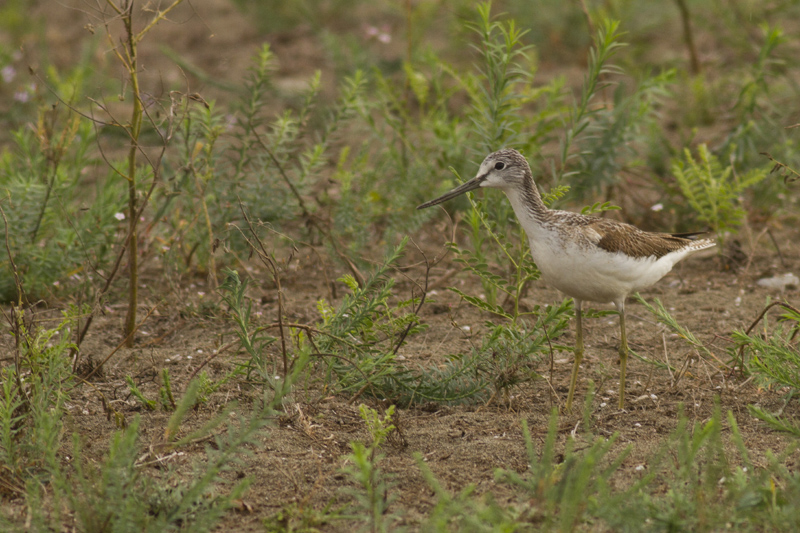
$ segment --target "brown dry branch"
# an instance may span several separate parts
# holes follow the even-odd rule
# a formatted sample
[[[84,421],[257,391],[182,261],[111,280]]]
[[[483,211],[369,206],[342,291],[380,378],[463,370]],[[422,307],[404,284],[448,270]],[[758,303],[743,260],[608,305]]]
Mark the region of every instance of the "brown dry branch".
[[[124,327],[124,331],[129,347],[133,344],[133,333],[136,328],[136,318],[138,302],[138,224],[140,210],[138,196],[139,188],[136,177],[137,166],[137,155],[142,151],[139,140],[146,111],[139,82],[138,47],[145,35],[184,0],[175,0],[166,9],[153,11],[154,15],[141,31],[135,33],[133,26],[135,0],[126,0],[119,5],[112,0],[106,0],[107,5],[116,13],[117,17],[103,20],[107,37],[113,52],[128,75],[132,96],[132,107],[130,121],[122,127],[130,137],[130,145],[127,158],[127,170],[122,173],[128,184],[128,204],[129,226],[127,247],[129,271],[128,307]],[[118,18],[122,22],[124,29],[124,36],[117,47],[112,38],[111,21]],[[153,166],[153,182],[157,181],[159,173],[157,167]]]
[[[9,323],[15,343],[14,348],[14,354],[15,378],[17,389],[24,400],[25,406],[30,406],[30,401],[26,393],[21,380],[20,347],[20,342],[23,337],[27,343],[27,337],[23,335],[22,329],[24,318],[24,314],[23,303],[25,300],[22,280],[20,276],[10,248],[9,237],[9,229],[8,220],[1,204],[0,210],[4,223],[5,246],[9,261],[14,277],[15,283],[17,290],[17,303],[12,303],[10,316],[6,315],[6,319]],[[5,316],[5,309],[3,313]]]
[[[366,279],[352,260],[341,251],[341,245],[328,229],[321,222],[318,217],[311,213],[308,209],[303,198],[288,176],[277,158],[260,136],[254,127],[252,130],[258,143],[268,154],[278,170],[282,178],[287,185],[297,201],[302,213],[303,218],[310,224],[314,226],[330,243],[334,251],[347,266],[360,286],[364,285]]]
[[[285,300],[281,284],[279,270],[276,262],[273,256],[266,249],[263,242],[258,235],[254,228],[240,199],[238,199],[240,209],[250,232],[258,246],[253,243],[238,226],[233,225],[239,232],[251,248],[270,272],[276,287],[278,296],[278,320],[283,364],[285,377],[289,376],[289,368],[285,334],[282,323],[283,321]]]
[[[130,339],[147,320],[156,309],[159,306],[155,305],[148,311],[146,315],[139,323],[135,325],[134,329],[96,366],[85,376],[84,375],[83,380],[87,380],[97,373],[112,356],[120,349],[125,346],[129,346]],[[76,385],[71,388],[75,388]]]
[[[785,164],[773,158],[773,156],[767,152],[760,152],[760,154],[766,157],[775,164],[770,171],[771,174],[776,172],[783,177],[785,184],[796,181],[800,178],[800,172]]]
[[[40,114],[36,129],[36,136],[39,141],[41,151],[45,157],[46,163],[45,175],[42,179],[45,183],[45,196],[40,207],[30,238],[31,243],[35,243],[55,183],[61,161],[77,132],[79,117],[74,117],[69,125],[61,133],[60,139],[53,145],[53,138],[58,114],[55,105],[51,112],[51,120],[49,124],[46,119],[45,112],[40,111]]]
[[[413,239],[411,239],[412,244],[414,245],[422,256],[425,266],[424,285],[420,286],[415,280],[414,284],[420,289],[421,293],[420,300],[414,310],[414,315],[418,314],[425,302],[428,292],[429,277],[431,268],[436,265],[436,259],[432,264],[428,259],[426,255]],[[395,356],[414,324],[413,322],[410,322],[405,329],[399,336],[392,352]],[[414,297],[414,292],[412,288],[412,301]],[[405,275],[399,269],[398,271],[401,275]]]
[[[689,52],[690,58],[690,65],[692,74],[697,75],[701,73],[701,68],[697,52],[694,41],[691,25],[691,16],[686,4],[686,0],[675,0],[677,6],[680,12],[685,43]]]

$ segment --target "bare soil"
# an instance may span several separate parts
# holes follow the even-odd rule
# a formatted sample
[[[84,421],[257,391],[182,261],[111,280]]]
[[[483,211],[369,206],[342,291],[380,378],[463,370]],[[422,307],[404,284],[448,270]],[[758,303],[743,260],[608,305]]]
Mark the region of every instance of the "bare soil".
[[[747,271],[720,271],[715,253],[685,261],[643,296],[649,301],[658,297],[677,320],[710,348],[717,358],[706,358],[661,325],[637,302],[628,302],[628,336],[632,351],[687,371],[680,377],[630,357],[626,410],[617,409],[619,331],[616,316],[584,320],[587,355],[580,374],[577,402],[581,406],[590,379],[598,391],[591,408],[594,436],[619,435],[613,454],[632,447],[616,479],[621,487],[636,477],[636,466],[645,466],[675,428],[681,410],[696,424],[710,420],[717,400],[723,412],[732,411],[755,464],[765,464],[766,453],[783,451],[788,438],[770,431],[748,413],[747,406],[754,403],[774,412],[783,407],[783,394],[741,379],[728,368],[731,331],[748,327],[772,297],[798,298],[798,290],[776,294],[755,285],[756,278],[800,269],[800,250],[793,230],[778,240],[787,268],[780,267],[776,253],[761,246]],[[394,510],[402,510],[409,526],[419,521],[436,499],[416,465],[414,454],[419,452],[444,487],[456,493],[472,483],[479,494],[490,490],[503,502],[504,489],[495,484],[494,471],[499,468],[523,472],[528,468],[520,421],[527,420],[536,446],[542,446],[553,406],[560,409],[558,452],[562,452],[567,438],[584,439],[580,409],[571,415],[563,410],[572,364],[571,352],[555,353],[552,378],[546,360],[537,367],[543,379],[514,388],[508,398],[498,397],[490,404],[455,406],[427,405],[397,411],[398,432],[385,447],[380,467],[394,478],[397,499]],[[336,508],[350,501],[344,489],[354,485],[343,473],[352,440],[370,441],[357,409],[362,401],[381,410],[381,403],[368,399],[328,395],[312,382],[285,402],[285,412],[261,438],[262,443],[230,475],[232,480],[246,476],[254,480],[239,511],[229,514],[222,527],[227,531],[263,530],[263,521],[290,506],[320,510],[333,500]],[[123,377],[132,375],[147,397],[156,399],[161,368],[168,367],[176,390],[182,390],[196,367],[214,351],[232,340],[231,328],[220,318],[198,318],[196,311],[216,295],[205,293],[203,280],[173,291],[139,332],[136,349],[121,349],[106,363],[102,376],[75,392],[67,428],[82,435],[90,455],[100,458],[115,427],[99,402],[98,391],[128,420],[140,415],[143,443],[153,446],[161,441],[169,414],[145,411],[130,394]],[[399,352],[410,364],[431,365],[450,354],[466,352],[483,334],[485,317],[448,290],[437,289],[420,313],[430,329],[411,339]],[[331,297],[324,279],[338,275],[322,271],[318,263],[301,257],[282,280],[289,297],[287,309],[292,321],[310,323],[318,319],[315,301]],[[184,427],[185,432],[201,424],[234,400],[244,412],[262,395],[259,388],[236,382],[222,388],[190,416]],[[124,312],[120,307],[105,316],[84,344],[84,355],[98,363],[119,343]],[[153,456],[153,476],[166,466],[190,476],[192,462],[204,460],[204,442],[167,456]],[[251,292],[264,323],[271,323],[277,313],[274,288],[265,283]],[[229,351],[206,365],[212,378],[220,378],[245,356]],[[165,289],[154,273],[145,285],[142,312],[162,299]],[[528,304],[549,304],[562,299],[558,292],[538,282],[532,289]],[[397,297],[410,295],[412,281],[424,275],[419,267],[398,277]],[[448,282],[476,294],[480,289],[468,274],[460,273]],[[430,272],[433,283],[453,265],[447,259]],[[346,521],[319,525],[325,531],[348,530]],[[573,325],[557,342],[569,346],[575,341]],[[412,264],[421,258],[410,253],[403,263]],[[800,416],[791,405],[787,415]]]
[[[582,402],[590,379],[598,391],[591,408],[595,435],[619,434],[615,452],[630,446],[632,451],[623,464],[618,481],[621,485],[663,445],[681,410],[695,423],[710,419],[718,397],[722,411],[732,411],[754,462],[763,462],[767,452],[784,450],[788,440],[749,416],[747,406],[754,403],[774,412],[783,406],[782,393],[742,380],[728,368],[731,331],[748,328],[770,298],[800,299],[797,287],[780,294],[755,285],[757,279],[787,272],[800,273],[800,240],[797,228],[783,228],[777,239],[784,262],[765,236],[739,267],[721,270],[714,253],[688,259],[642,296],[649,301],[658,297],[675,318],[715,352],[716,359],[705,358],[664,327],[636,302],[628,302],[628,337],[632,351],[686,370],[681,379],[632,357],[629,361],[628,398],[625,411],[617,410],[619,332],[616,315],[584,321],[587,355],[581,373],[577,400]],[[572,363],[571,353],[556,353],[551,376],[546,360],[539,367],[543,379],[514,388],[509,398],[498,397],[490,405],[428,406],[399,410],[396,421],[400,434],[385,447],[381,467],[393,476],[398,497],[394,507],[405,511],[404,520],[412,526],[422,518],[435,500],[412,455],[418,451],[445,488],[456,492],[473,483],[479,493],[494,491],[501,502],[504,494],[494,481],[494,470],[501,468],[522,472],[528,467],[520,425],[526,419],[537,446],[543,441],[551,408],[563,409]],[[161,368],[168,367],[176,390],[182,390],[193,371],[215,350],[233,340],[232,328],[219,318],[202,318],[197,310],[217,307],[218,298],[202,278],[169,284],[154,266],[144,276],[141,316],[159,302],[158,308],[138,333],[135,349],[120,349],[92,380],[92,386],[75,390],[66,431],[81,434],[90,459],[101,458],[117,425],[107,417],[97,391],[101,392],[127,420],[140,415],[143,444],[155,444],[161,440],[169,414],[144,411],[130,394],[123,377],[131,375],[148,397],[156,398]],[[342,472],[352,441],[369,439],[356,404],[367,399],[327,395],[314,383],[301,389],[285,404],[285,412],[229,478],[251,477],[253,481],[240,511],[228,514],[220,531],[264,531],[263,521],[294,503],[300,508],[320,509],[333,500],[338,506],[350,500],[342,490],[353,485]],[[159,26],[152,40],[166,43],[216,79],[240,79],[259,43],[270,40],[282,63],[280,78],[286,82],[312,74],[314,68],[332,69],[307,28],[289,35],[261,36],[228,1],[216,0],[194,4],[170,17],[181,24]],[[431,327],[423,334],[410,338],[400,352],[411,364],[431,365],[454,353],[464,353],[483,336],[486,318],[445,288],[449,283],[471,293],[481,292],[474,279],[461,272],[435,291],[421,311],[421,319]],[[346,273],[333,265],[322,265],[303,250],[282,276],[292,322],[312,324],[319,319],[315,303],[322,297],[336,304],[327,281]],[[86,14],[45,3],[39,7],[47,22],[50,49],[68,53],[80,39]],[[112,305],[108,313],[98,319],[83,346],[83,357],[100,362],[119,344],[124,307]],[[185,429],[198,426],[235,400],[244,411],[260,396],[260,390],[238,382],[223,387],[189,417]],[[155,476],[166,466],[189,477],[193,462],[204,460],[203,442],[147,466]],[[274,290],[256,268],[251,274],[265,282],[251,291],[264,323],[272,322],[277,313]],[[154,46],[141,51],[151,84],[174,70]],[[223,377],[243,355],[229,350],[206,365],[212,379]],[[448,231],[442,225],[416,237],[431,258],[439,251]],[[559,429],[559,450],[573,431],[581,439],[581,416],[562,412]],[[528,295],[528,305],[560,302],[558,292],[537,282]],[[419,266],[397,277],[397,296],[410,297],[413,279],[419,280],[424,272]],[[430,272],[433,283],[455,265],[447,259]],[[220,94],[215,87],[191,80],[207,99]],[[319,525],[329,531],[351,529],[346,522]],[[574,342],[574,324],[558,342],[569,346]],[[403,263],[416,265],[422,258],[410,251]],[[800,416],[793,402],[786,414]]]

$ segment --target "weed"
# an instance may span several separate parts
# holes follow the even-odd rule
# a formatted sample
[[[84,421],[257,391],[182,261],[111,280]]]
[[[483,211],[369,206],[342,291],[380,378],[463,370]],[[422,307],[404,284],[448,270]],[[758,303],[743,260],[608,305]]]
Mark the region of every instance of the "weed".
[[[253,325],[251,321],[252,316],[252,301],[245,295],[250,281],[246,278],[243,283],[235,270],[225,269],[223,272],[226,277],[220,287],[220,291],[223,300],[228,306],[230,320],[235,324],[235,333],[239,340],[241,346],[246,352],[248,359],[243,368],[249,381],[254,372],[261,382],[274,385],[275,378],[277,371],[277,363],[270,358],[266,348],[273,344],[277,339],[267,334],[264,329]]]
[[[776,413],[769,412],[757,405],[748,406],[751,413],[774,429],[790,433],[800,438],[800,425],[793,418],[782,416],[782,413],[800,389],[800,353],[792,342],[800,327],[800,310],[786,303],[774,302],[767,305],[760,315],[746,331],[734,331],[733,338],[739,347],[742,363],[752,375],[756,376],[762,385],[782,387],[787,389],[784,406]],[[784,310],[778,319],[785,323],[793,323],[788,332],[781,325],[770,332],[766,319],[768,310],[779,305]],[[764,318],[763,334],[753,334],[753,328]],[[749,358],[745,358],[745,352],[750,354]]]
[[[38,476],[46,466],[47,461],[56,460],[62,428],[65,405],[69,400],[68,388],[73,380],[68,353],[73,346],[69,338],[69,330],[75,326],[75,316],[65,312],[57,325],[50,329],[26,321],[23,311],[15,309],[11,318],[11,333],[16,341],[16,352],[14,356],[14,365],[2,369],[2,395],[0,399],[0,457],[10,478],[10,484],[21,491],[31,476]]]
[[[377,465],[383,456],[376,453],[394,427],[391,422],[395,406],[389,406],[382,419],[376,411],[362,404],[359,408],[360,415],[367,425],[372,442],[367,446],[360,442],[351,442],[353,452],[346,458],[353,464],[344,470],[357,482],[359,490],[349,490],[355,499],[353,516],[368,523],[368,531],[375,532],[393,531],[393,525],[398,517],[388,512],[394,499],[390,493],[392,486],[391,481]]]
[[[122,209],[117,196],[121,190],[113,185],[99,185],[93,203],[84,202],[81,190],[88,185],[80,178],[85,169],[93,165],[89,150],[96,138],[90,124],[79,122],[75,115],[56,106],[48,112],[41,109],[35,131],[24,128],[11,133],[19,157],[0,157],[0,184],[6,191],[8,204],[4,209],[6,216],[4,231],[9,237],[8,244],[19,270],[19,274],[25,278],[25,287],[30,299],[48,298],[55,292],[70,294],[84,290],[96,276],[98,270],[106,267],[119,224],[114,215]],[[0,282],[0,298],[7,301],[18,299],[12,275],[5,275]],[[9,273],[12,265],[6,259],[0,265]]]
[[[727,232],[741,224],[746,213],[740,205],[740,197],[743,192],[765,178],[768,172],[765,168],[753,169],[740,177],[732,165],[724,167],[703,143],[698,148],[698,160],[693,158],[689,149],[684,149],[685,161],[677,161],[673,163],[672,171],[679,184],[684,195],[702,222],[707,223],[716,234],[720,244],[720,254],[724,248],[724,242]]]
[[[154,411],[158,407],[167,412],[176,410],[176,406],[169,374],[168,369],[164,368],[161,373],[162,384],[159,388],[159,401],[147,399],[130,376],[126,376],[125,380],[132,395],[147,411]]]
[[[583,521],[586,514],[592,513],[593,495],[601,495],[608,485],[611,477],[619,468],[627,455],[627,450],[606,461],[616,439],[616,435],[608,439],[598,438],[582,453],[573,452],[574,443],[570,438],[563,453],[564,459],[559,465],[555,459],[555,442],[558,418],[557,412],[553,409],[546,439],[540,457],[535,451],[527,424],[523,420],[523,435],[530,465],[528,474],[523,476],[511,471],[499,471],[496,476],[499,480],[520,487],[530,499],[531,505],[525,512],[526,519],[536,523],[543,523],[552,528],[562,531],[572,531]]]
[[[139,402],[145,409],[151,411],[156,409],[157,403],[156,401],[147,399],[137,386],[134,381],[130,376],[126,376],[125,380],[131,393]]]
[[[39,504],[43,495],[40,483],[28,483],[26,496],[32,512],[30,521],[38,528],[56,528],[63,518],[59,513],[62,503],[72,514],[82,530],[97,530],[109,527],[119,531],[161,531],[178,527],[188,527],[200,531],[211,531],[232,505],[232,501],[240,497],[249,485],[249,479],[242,480],[222,493],[218,488],[223,482],[222,474],[239,462],[248,449],[258,443],[258,437],[292,385],[301,375],[306,359],[298,363],[293,374],[286,379],[286,386],[277,390],[248,416],[234,416],[235,406],[231,404],[223,411],[199,428],[180,436],[180,428],[191,409],[197,403],[200,384],[197,380],[190,383],[177,405],[164,430],[164,440],[150,450],[161,454],[194,443],[210,439],[214,445],[207,448],[205,461],[197,464],[192,478],[176,487],[175,476],[169,469],[164,479],[148,476],[142,469],[148,458],[139,442],[140,418],[136,418],[123,430],[114,435],[108,451],[99,466],[83,459],[83,444],[77,434],[73,438],[73,460],[64,466],[56,455],[57,443],[49,442],[43,465],[50,479],[55,507],[50,515]],[[49,435],[59,436],[58,429],[50,428]]]

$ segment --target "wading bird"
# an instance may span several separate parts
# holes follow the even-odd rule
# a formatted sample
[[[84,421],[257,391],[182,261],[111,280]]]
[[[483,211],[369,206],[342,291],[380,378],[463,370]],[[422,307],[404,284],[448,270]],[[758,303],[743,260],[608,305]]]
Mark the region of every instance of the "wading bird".
[[[699,234],[674,234],[647,232],[625,223],[558,210],[552,210],[545,206],[535,183],[527,160],[515,149],[502,149],[486,156],[475,177],[443,195],[416,208],[421,209],[436,205],[472,190],[484,187],[501,189],[507,196],[520,223],[527,234],[532,256],[544,281],[575,299],[576,341],[574,361],[566,407],[570,412],[576,386],[578,370],[584,354],[582,323],[582,305],[584,301],[603,303],[613,302],[618,312],[621,333],[619,409],[624,409],[626,370],[628,350],[626,335],[624,303],[629,295],[652,285],[668,273],[677,262],[698,251],[715,246],[715,241],[708,239],[693,240],[689,238]]]

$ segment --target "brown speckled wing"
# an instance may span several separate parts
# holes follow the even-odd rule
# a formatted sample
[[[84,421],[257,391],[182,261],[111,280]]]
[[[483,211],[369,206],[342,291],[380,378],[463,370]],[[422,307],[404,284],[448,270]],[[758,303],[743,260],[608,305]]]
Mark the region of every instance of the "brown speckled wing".
[[[663,233],[654,233],[642,231],[632,225],[606,220],[600,220],[587,225],[601,237],[595,244],[601,248],[612,253],[620,252],[631,257],[640,258],[652,257],[657,259],[671,252],[682,249],[691,243],[690,239]]]

